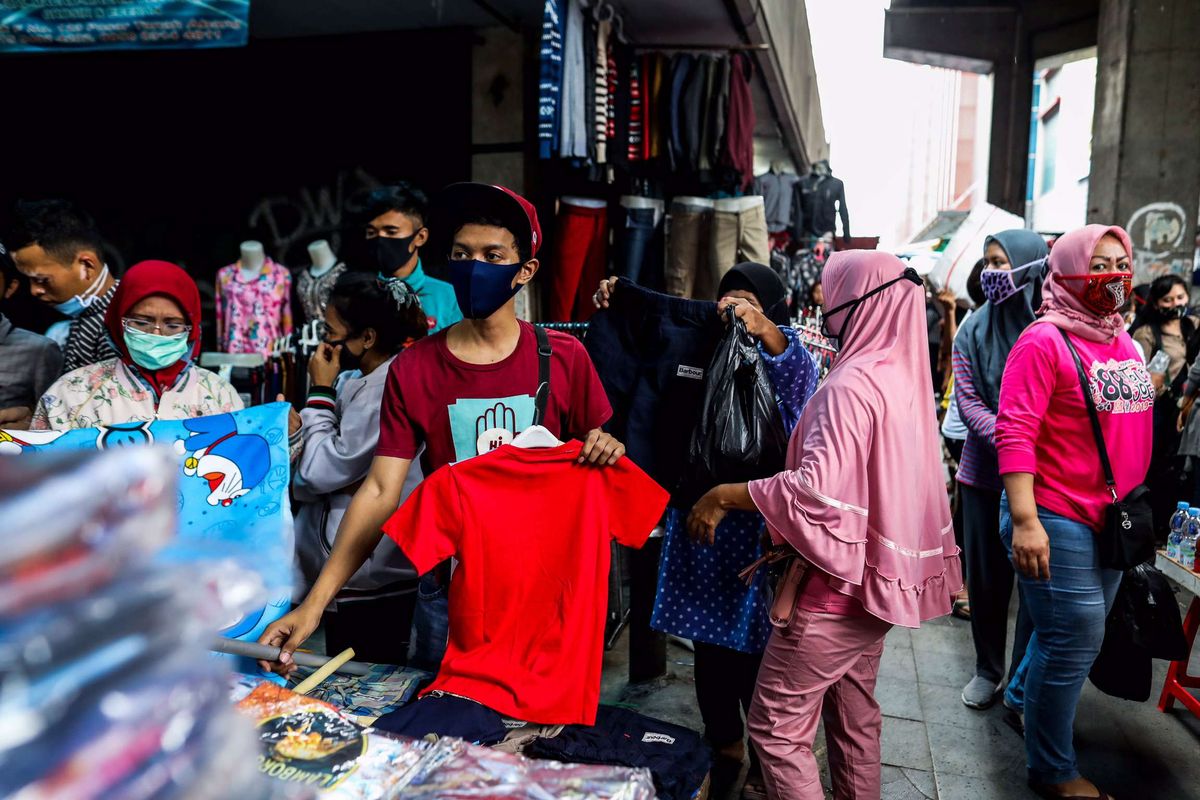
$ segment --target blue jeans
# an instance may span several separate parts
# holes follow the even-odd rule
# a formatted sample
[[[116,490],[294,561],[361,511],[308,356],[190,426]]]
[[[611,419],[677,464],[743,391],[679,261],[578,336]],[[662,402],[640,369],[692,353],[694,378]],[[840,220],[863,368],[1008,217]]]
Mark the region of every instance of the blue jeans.
[[[650,208],[626,208],[622,206],[615,220],[613,232],[614,243],[613,256],[615,274],[648,287],[661,280],[661,267],[656,256],[661,250],[661,241],[658,248],[652,246],[656,243],[658,229],[655,223],[656,211]],[[651,267],[643,273],[643,265]]]
[[[1006,703],[1024,711],[1025,739],[1029,777],[1040,783],[1062,783],[1079,777],[1073,741],[1073,723],[1082,688],[1103,643],[1107,613],[1111,609],[1121,578],[1121,571],[1100,567],[1093,531],[1088,526],[1038,507],[1038,516],[1050,540],[1050,580],[1031,579],[1017,571],[1022,600],[1032,619],[1035,628],[1025,654],[1005,692]],[[1013,524],[1006,496],[1001,503],[1001,537],[1011,557]]]
[[[431,573],[421,577],[418,586],[416,607],[413,620],[412,645],[407,666],[437,674],[448,643],[449,618],[447,589],[436,580]]]

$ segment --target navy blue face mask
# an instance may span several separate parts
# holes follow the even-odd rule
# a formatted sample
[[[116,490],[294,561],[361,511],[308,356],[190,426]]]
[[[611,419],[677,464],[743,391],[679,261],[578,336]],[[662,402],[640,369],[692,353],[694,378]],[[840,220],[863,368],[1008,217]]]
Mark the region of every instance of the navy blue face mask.
[[[523,285],[511,286],[523,264],[495,264],[472,260],[451,260],[449,266],[449,280],[453,287],[461,311],[467,319],[487,319],[519,292]]]

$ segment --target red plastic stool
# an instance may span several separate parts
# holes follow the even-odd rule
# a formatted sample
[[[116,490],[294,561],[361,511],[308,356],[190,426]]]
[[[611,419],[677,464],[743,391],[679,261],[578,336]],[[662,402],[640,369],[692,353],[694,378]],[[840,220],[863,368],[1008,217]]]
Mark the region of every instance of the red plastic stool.
[[[1188,656],[1184,660],[1171,662],[1158,705],[1159,711],[1166,712],[1172,709],[1177,698],[1194,716],[1200,717],[1200,700],[1190,692],[1188,688],[1200,688],[1200,676],[1193,676],[1188,673],[1191,652],[1200,623],[1200,596],[1193,597],[1184,621],[1184,632],[1188,648]]]

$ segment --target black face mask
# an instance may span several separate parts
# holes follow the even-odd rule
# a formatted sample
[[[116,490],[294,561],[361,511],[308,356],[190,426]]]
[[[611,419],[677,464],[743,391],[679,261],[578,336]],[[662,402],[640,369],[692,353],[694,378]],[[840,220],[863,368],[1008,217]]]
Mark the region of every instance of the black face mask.
[[[871,297],[883,291],[896,283],[907,280],[919,286],[924,285],[920,275],[911,267],[907,267],[899,277],[886,282],[857,298],[853,299],[825,312],[822,323],[822,333],[839,348],[846,333],[851,317],[858,306]],[[848,308],[849,309],[838,333],[833,335],[828,326],[828,321],[832,315]]]
[[[341,351],[339,357],[339,362],[341,371],[353,371],[361,368],[362,359],[365,354],[366,350],[361,353],[356,354],[351,351],[347,344],[349,337],[338,340],[328,340],[324,342],[332,347],[341,347]]]
[[[1181,319],[1187,316],[1189,310],[1188,306],[1184,305],[1165,309],[1158,309],[1160,315],[1162,319],[1167,321]]]
[[[410,261],[416,252],[412,246],[421,229],[417,229],[411,236],[396,238],[377,236],[366,240],[366,247],[368,256],[373,259],[381,274],[385,277],[389,277]]]

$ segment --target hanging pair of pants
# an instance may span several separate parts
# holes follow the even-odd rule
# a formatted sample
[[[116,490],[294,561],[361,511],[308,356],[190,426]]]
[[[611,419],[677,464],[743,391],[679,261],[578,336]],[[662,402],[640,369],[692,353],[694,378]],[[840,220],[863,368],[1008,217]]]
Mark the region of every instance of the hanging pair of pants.
[[[997,685],[1005,679],[1005,673],[1009,607],[1015,575],[1009,554],[1000,536],[1000,515],[1001,493],[960,483],[958,487],[963,520],[967,585],[971,611],[970,623],[976,655],[976,674]],[[1024,656],[1034,626],[1024,603],[1018,597],[1018,614],[1011,659],[1008,663],[1007,675],[1011,679]]]
[[[678,198],[672,203],[666,275],[666,292],[677,296],[707,300],[715,299],[721,279],[736,264],[747,261],[770,265],[770,251],[763,199],[759,196],[715,200],[693,197]]]
[[[613,224],[613,265],[615,274],[652,289],[662,283],[662,261],[661,220],[663,213],[663,200],[634,196],[622,196],[618,215]]]
[[[1122,572],[1100,566],[1094,531],[1086,525],[1038,507],[1038,517],[1050,541],[1050,580],[1040,580],[1018,575],[1023,604],[1028,608],[1035,629],[1022,660],[1006,690],[1008,705],[1024,710],[1025,740],[1029,778],[1044,784],[1064,783],[1080,776],[1073,741],[1074,719],[1084,683],[1102,646],[1106,620],[1119,588]],[[1006,548],[1011,555],[1013,522],[1006,498],[1001,504],[1001,534]]]
[[[824,795],[812,747],[820,719],[824,722],[834,797],[840,800],[878,800],[881,790],[881,763],[880,738],[883,716],[873,694],[886,634],[892,625],[870,616],[842,616],[797,608],[788,627],[774,631],[759,671],[758,685],[748,720],[752,740],[759,757],[769,796],[775,800],[823,800]]]
[[[667,293],[678,297],[714,300],[716,286],[709,280],[710,242],[713,214],[713,201],[696,197],[679,197],[671,204],[667,262],[665,273],[665,288]],[[704,280],[697,286],[697,279],[702,276]]]
[[[709,264],[710,279],[715,290],[725,274],[738,263],[749,261],[770,266],[770,247],[762,196],[748,196],[739,198],[728,198],[715,201],[712,223]]]
[[[573,204],[564,198],[560,203],[557,233],[553,263],[549,265],[551,276],[551,288],[547,310],[549,320],[554,322],[585,321],[595,312],[592,297],[605,275],[608,257],[607,208]]]

